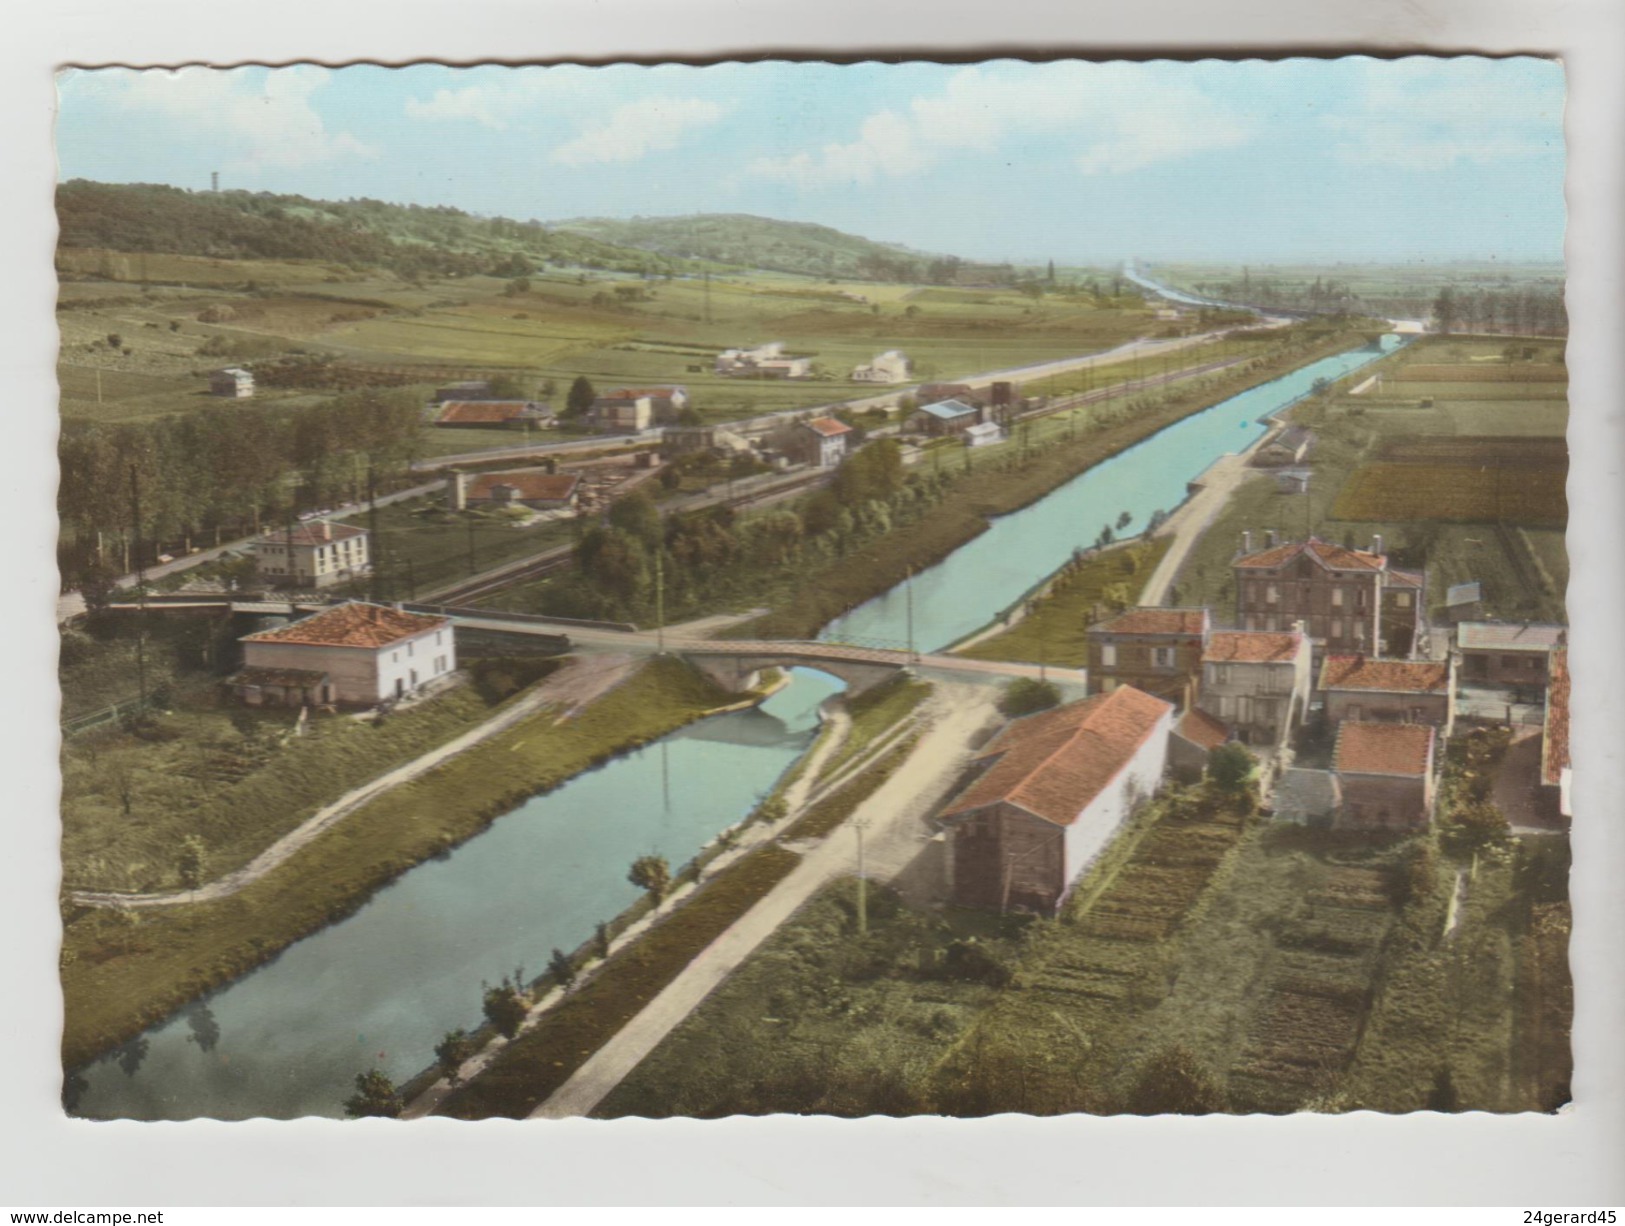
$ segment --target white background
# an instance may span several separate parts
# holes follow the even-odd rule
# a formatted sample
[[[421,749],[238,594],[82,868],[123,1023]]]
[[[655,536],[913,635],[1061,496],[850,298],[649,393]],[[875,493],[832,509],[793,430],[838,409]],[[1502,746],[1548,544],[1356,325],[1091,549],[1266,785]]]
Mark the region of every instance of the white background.
[[[561,3],[289,0],[266,3],[71,0],[11,8],[0,41],[3,248],[0,344],[9,479],[1,482],[7,532],[7,674],[0,723],[8,797],[0,883],[4,1048],[0,1208],[199,1205],[722,1203],[1357,1204],[1458,1203],[1577,1209],[1625,1202],[1625,962],[1620,955],[1625,923],[1625,804],[1621,803],[1622,458],[1622,318],[1625,7],[1612,0],[1321,0],[877,4],[873,1]],[[56,869],[54,484],[52,68],[64,64],[284,61],[547,60],[869,57],[1323,55],[1353,52],[1540,52],[1564,57],[1570,81],[1571,522],[1575,793],[1576,1106],[1561,1117],[1400,1117],[839,1121],[821,1120],[504,1123],[93,1124],[63,1119],[59,1108]]]

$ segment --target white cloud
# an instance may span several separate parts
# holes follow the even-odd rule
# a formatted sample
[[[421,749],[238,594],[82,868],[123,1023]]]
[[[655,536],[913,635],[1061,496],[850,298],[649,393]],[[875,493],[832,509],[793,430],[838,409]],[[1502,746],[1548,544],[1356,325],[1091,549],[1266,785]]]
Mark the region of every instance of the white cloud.
[[[311,100],[328,80],[328,69],[303,65],[274,70],[189,68],[177,70],[109,70],[110,75],[95,83],[94,92],[127,111],[168,119],[201,139],[217,142],[225,159],[223,169],[241,175],[257,175],[267,169],[294,169],[354,158],[377,157],[377,151],[347,131],[331,131]]]
[[[468,120],[492,130],[506,130],[511,121],[532,107],[560,85],[556,76],[539,69],[505,69],[499,78],[479,81],[459,88],[439,88],[427,99],[407,99],[404,110],[409,118],[427,121],[449,121]]]
[[[1563,84],[1560,70],[1537,61],[1506,62],[1473,57],[1448,60],[1413,58],[1390,62],[1372,61],[1365,65],[1359,97],[1346,113],[1326,115],[1320,123],[1333,138],[1335,155],[1347,164],[1417,170],[1444,169],[1459,163],[1489,165],[1536,155],[1562,145]]]
[[[1083,174],[1122,174],[1154,163],[1243,144],[1252,136],[1250,123],[1195,86],[1133,64],[1085,65],[1065,62],[1029,69],[1014,77],[971,66],[955,74],[940,93],[913,98],[904,115],[890,109],[865,118],[855,141],[829,144],[817,151],[756,159],[749,171],[807,188],[868,183],[881,176],[907,176],[964,151],[993,152],[1004,139],[1038,136],[1051,140],[1059,157],[1069,157]]]
[[[653,97],[617,106],[602,124],[592,127],[553,151],[550,160],[570,166],[636,161],[650,153],[674,149],[686,132],[718,122],[725,109],[715,102],[694,97]]]

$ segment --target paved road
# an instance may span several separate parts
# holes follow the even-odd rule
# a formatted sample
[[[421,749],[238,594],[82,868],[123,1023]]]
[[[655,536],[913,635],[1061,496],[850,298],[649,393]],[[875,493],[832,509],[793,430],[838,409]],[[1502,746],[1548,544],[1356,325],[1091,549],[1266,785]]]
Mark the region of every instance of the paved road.
[[[564,1118],[588,1114],[785,921],[835,877],[856,871],[855,826],[865,827],[866,872],[873,879],[889,881],[920,854],[931,834],[924,820],[946,794],[972,753],[977,736],[994,718],[990,694],[968,687],[939,686],[926,707],[931,726],[896,772],[859,807],[845,825],[804,856],[802,863],[700,954],[637,1015],[571,1076],[530,1118]]]

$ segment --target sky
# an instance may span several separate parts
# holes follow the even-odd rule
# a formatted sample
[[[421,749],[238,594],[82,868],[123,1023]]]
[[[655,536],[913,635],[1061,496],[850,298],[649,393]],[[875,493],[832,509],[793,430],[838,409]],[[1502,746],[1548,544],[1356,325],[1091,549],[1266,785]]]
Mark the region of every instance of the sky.
[[[1214,261],[1562,260],[1564,75],[1558,63],[1534,58],[1349,59],[938,64],[731,63],[707,66],[410,66],[65,70],[59,77],[59,177],[207,188],[215,170],[223,188],[454,207],[524,220],[736,212],[823,224],[871,238],[976,259],[1081,263],[1120,259]]]

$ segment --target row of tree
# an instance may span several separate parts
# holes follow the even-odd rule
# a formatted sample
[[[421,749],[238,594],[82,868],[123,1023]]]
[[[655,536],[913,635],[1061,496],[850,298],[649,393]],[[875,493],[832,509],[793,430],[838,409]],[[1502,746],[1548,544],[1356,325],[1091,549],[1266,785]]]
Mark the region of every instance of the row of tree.
[[[210,407],[149,421],[111,423],[71,420],[64,423],[59,443],[59,513],[66,530],[61,562],[70,583],[91,568],[134,565],[128,549],[139,539],[144,565],[166,547],[189,548],[200,540],[256,531],[305,510],[365,496],[370,488],[389,489],[408,479],[409,465],[420,445],[423,422],[418,397],[403,389],[366,389],[311,406]]]

